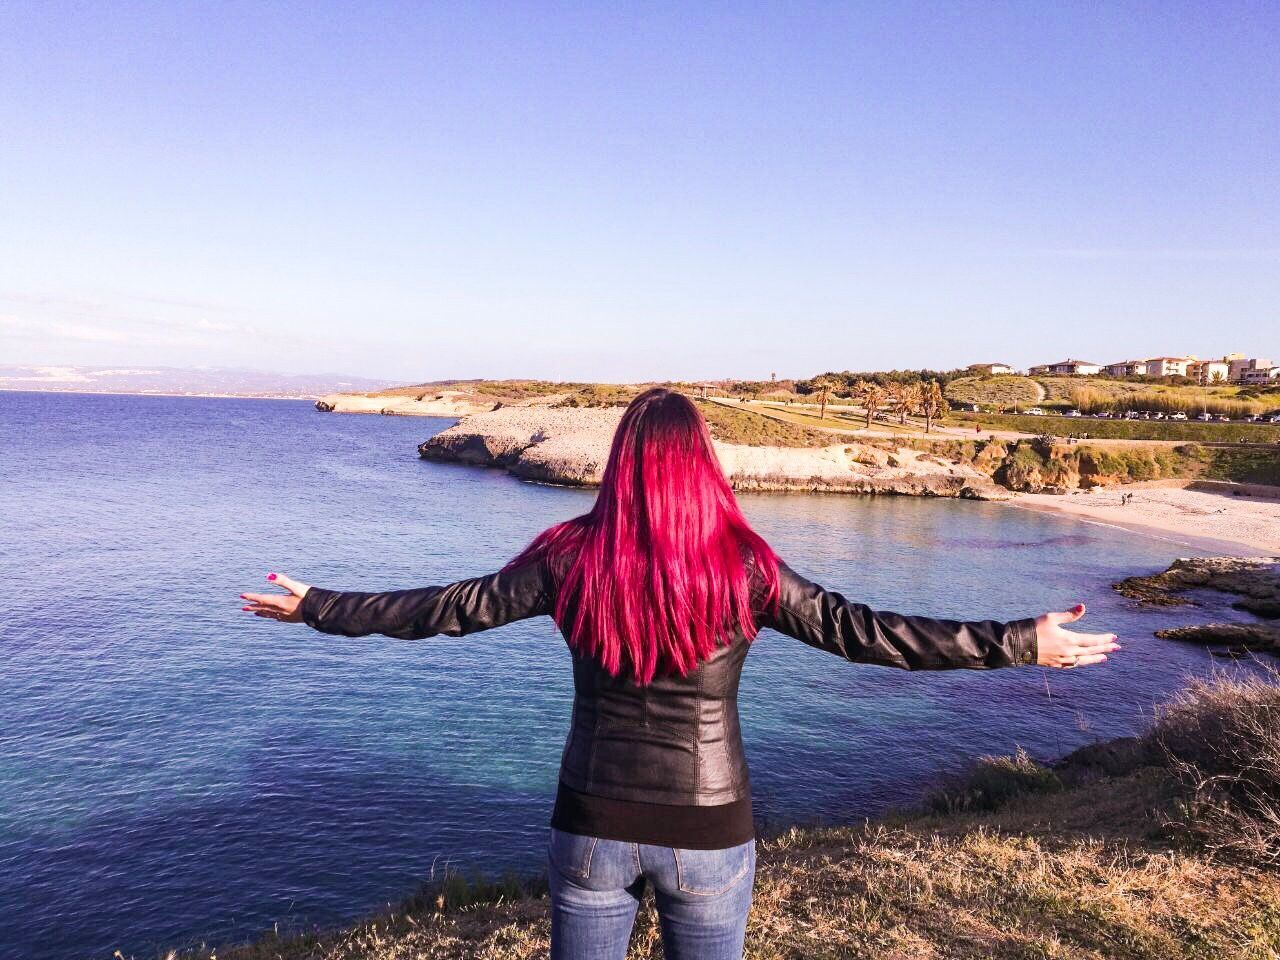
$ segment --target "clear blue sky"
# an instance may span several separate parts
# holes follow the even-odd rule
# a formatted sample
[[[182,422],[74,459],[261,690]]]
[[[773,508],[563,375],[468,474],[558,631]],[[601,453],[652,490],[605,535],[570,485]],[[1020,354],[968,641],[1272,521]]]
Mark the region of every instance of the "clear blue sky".
[[[1236,351],[1280,357],[1280,2],[822,4],[62,3],[10,1],[0,6],[0,362],[227,365],[295,372],[335,371],[408,380],[461,376],[615,379],[809,374],[831,368],[947,367],[994,359],[1021,365],[1073,356],[1104,362],[1135,356]]]

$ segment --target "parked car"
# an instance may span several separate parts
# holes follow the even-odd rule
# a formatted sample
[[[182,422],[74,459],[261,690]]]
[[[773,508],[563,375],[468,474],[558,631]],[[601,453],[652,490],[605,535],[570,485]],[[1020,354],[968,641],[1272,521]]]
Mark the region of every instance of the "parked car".
[[[1231,418],[1227,416],[1223,415],[1219,415],[1214,418],[1218,422],[1231,422]]]
[[[1046,415],[1044,409],[1037,407],[1032,407],[1027,410],[1025,414],[1036,416],[1042,416]]]
[[[1280,424],[1280,415],[1274,415],[1270,417],[1268,422]]]
[[[1182,412],[1176,412],[1171,415],[1169,419],[1174,420],[1182,421],[1186,421],[1188,418],[1186,414]]]
[[[1206,412],[1196,416],[1196,420],[1203,421],[1207,422],[1213,419],[1212,415],[1211,415]]]
[[[1070,417],[1077,418],[1082,416],[1082,413],[1077,409],[1073,409],[1066,411],[1065,416]]]

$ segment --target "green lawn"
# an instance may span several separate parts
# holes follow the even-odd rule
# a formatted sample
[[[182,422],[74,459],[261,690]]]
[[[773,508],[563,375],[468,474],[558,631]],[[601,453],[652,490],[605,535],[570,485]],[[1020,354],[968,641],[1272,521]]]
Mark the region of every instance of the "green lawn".
[[[1166,440],[1212,442],[1239,442],[1280,443],[1280,424],[1261,424],[1237,422],[1225,423],[1190,421],[1148,420],[1105,420],[1093,418],[1072,418],[1052,415],[1042,416],[953,412],[948,417],[949,425],[980,424],[985,428],[1011,430],[1032,434],[1051,434],[1060,436],[1088,434],[1090,438],[1145,440]]]

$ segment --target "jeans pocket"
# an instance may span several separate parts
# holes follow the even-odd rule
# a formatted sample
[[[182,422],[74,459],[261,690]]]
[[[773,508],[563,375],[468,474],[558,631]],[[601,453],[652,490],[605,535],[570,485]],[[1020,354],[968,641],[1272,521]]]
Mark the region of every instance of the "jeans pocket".
[[[755,840],[737,846],[718,850],[702,850],[674,849],[678,887],[681,892],[697,895],[709,896],[724,893],[749,872],[753,865]]]
[[[551,865],[561,873],[571,878],[585,880],[591,876],[591,862],[598,838],[568,833],[552,828],[550,834],[548,854]]]

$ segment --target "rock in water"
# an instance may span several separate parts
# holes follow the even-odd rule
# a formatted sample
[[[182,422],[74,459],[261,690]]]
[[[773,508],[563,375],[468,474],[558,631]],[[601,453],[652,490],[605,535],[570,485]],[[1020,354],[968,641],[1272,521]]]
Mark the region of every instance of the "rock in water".
[[[1161,638],[1224,647],[1231,653],[1262,652],[1280,654],[1280,627],[1271,624],[1253,623],[1225,623],[1188,626],[1157,631],[1155,635]]]
[[[1114,589],[1124,596],[1146,603],[1158,605],[1177,605],[1194,604],[1182,594],[1191,589],[1210,589],[1244,597],[1235,606],[1266,616],[1277,616],[1273,612],[1280,603],[1280,557],[1236,558],[1232,557],[1178,558],[1163,572],[1147,576],[1130,577],[1113,585]]]

